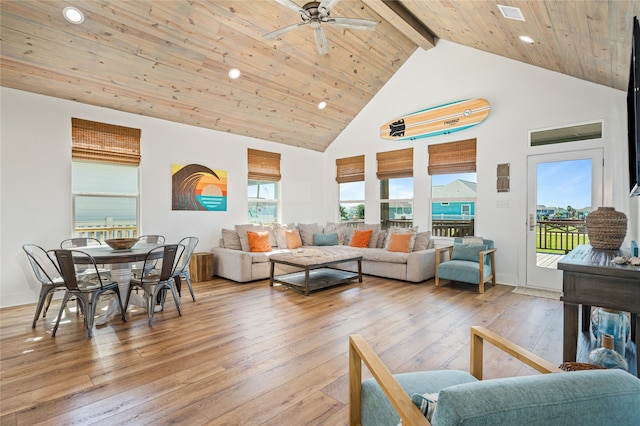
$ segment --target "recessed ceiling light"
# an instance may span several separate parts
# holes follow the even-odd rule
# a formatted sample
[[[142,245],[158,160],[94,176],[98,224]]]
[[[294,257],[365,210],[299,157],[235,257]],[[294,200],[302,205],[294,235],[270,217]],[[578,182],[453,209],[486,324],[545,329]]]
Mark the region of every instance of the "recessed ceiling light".
[[[234,68],[230,70],[229,69],[228,75],[230,79],[237,79],[241,76],[241,72],[239,69],[235,68]]]
[[[518,37],[520,38],[519,39],[524,42],[526,43],[533,44],[534,42],[534,41],[531,37],[523,35]]]
[[[76,7],[68,6],[63,9],[63,15],[68,22],[75,24],[79,24],[83,22],[84,20],[84,16],[82,12],[77,8]]]
[[[325,101],[321,101],[318,105],[318,109],[322,110],[322,109],[326,108],[327,104]]]

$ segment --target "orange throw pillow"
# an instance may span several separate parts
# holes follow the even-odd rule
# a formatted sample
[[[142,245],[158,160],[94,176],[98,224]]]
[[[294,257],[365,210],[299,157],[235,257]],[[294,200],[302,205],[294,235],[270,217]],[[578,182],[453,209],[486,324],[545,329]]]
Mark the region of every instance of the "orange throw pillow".
[[[250,252],[268,252],[273,250],[270,244],[268,231],[256,232],[251,231],[247,231],[248,239],[250,247]]]
[[[302,247],[302,243],[299,231],[298,229],[293,229],[291,230],[284,230],[288,248],[291,249],[301,248]]]
[[[392,233],[389,246],[387,251],[394,252],[402,252],[409,253],[409,245],[413,234],[409,233]]]
[[[368,230],[364,231],[360,230],[355,230],[350,243],[350,247],[368,248],[370,239],[373,232],[373,230]]]

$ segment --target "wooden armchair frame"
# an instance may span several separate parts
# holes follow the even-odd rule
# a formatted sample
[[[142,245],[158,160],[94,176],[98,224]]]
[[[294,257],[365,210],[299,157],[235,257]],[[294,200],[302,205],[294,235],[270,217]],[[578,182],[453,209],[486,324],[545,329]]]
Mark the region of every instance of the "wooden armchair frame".
[[[479,293],[484,293],[484,283],[491,281],[492,286],[495,286],[496,282],[495,277],[496,276],[495,269],[495,257],[496,247],[479,252]],[[436,248],[435,265],[435,286],[439,287],[439,280],[438,267],[441,262],[441,256],[444,250],[448,250],[449,259],[451,259],[453,250],[453,246]],[[485,258],[488,254],[490,258],[491,275],[484,277],[484,268],[486,267]]]
[[[364,363],[391,403],[401,418],[404,425],[417,426],[424,426],[431,425],[415,405],[408,394],[401,386],[369,345],[361,335],[351,335],[349,341],[349,405],[349,426],[360,426],[361,405],[362,362]],[[549,362],[481,326],[472,326],[471,331],[470,354],[470,374],[482,381],[483,371],[483,343],[486,341],[543,374],[561,372],[560,368]]]

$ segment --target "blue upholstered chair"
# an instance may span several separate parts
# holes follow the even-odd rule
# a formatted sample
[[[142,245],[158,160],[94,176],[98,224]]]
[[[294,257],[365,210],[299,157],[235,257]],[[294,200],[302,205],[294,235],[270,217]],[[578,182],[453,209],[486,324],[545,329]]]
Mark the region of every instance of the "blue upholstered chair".
[[[580,426],[585,424],[627,426],[640,424],[640,379],[624,371],[612,369],[567,372],[482,327],[471,327],[471,342],[470,371],[446,370],[415,372],[392,375],[361,335],[350,336],[349,359],[350,426],[397,426],[401,419],[403,425],[503,425],[516,426],[545,425]],[[483,344],[486,341],[543,374],[482,380]],[[437,402],[430,422],[414,402],[425,394],[437,394]],[[363,362],[373,377],[362,382],[362,366]]]
[[[483,239],[480,244],[480,239],[474,239],[473,243],[467,243],[468,240],[461,238],[455,238],[453,246],[436,248],[435,285],[439,286],[440,280],[444,279],[475,284],[479,286],[479,293],[484,293],[484,283],[491,281],[491,285],[495,285],[495,263],[494,254],[496,250],[493,240]],[[448,261],[442,261],[442,254],[448,250]]]

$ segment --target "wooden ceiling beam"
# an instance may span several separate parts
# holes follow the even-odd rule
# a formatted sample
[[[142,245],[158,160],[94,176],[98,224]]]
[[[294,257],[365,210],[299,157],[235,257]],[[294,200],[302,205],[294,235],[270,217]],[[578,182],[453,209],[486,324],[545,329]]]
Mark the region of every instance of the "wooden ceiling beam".
[[[408,38],[425,50],[435,47],[436,41],[435,35],[398,1],[382,0],[363,0],[366,4],[385,20],[387,21]]]

